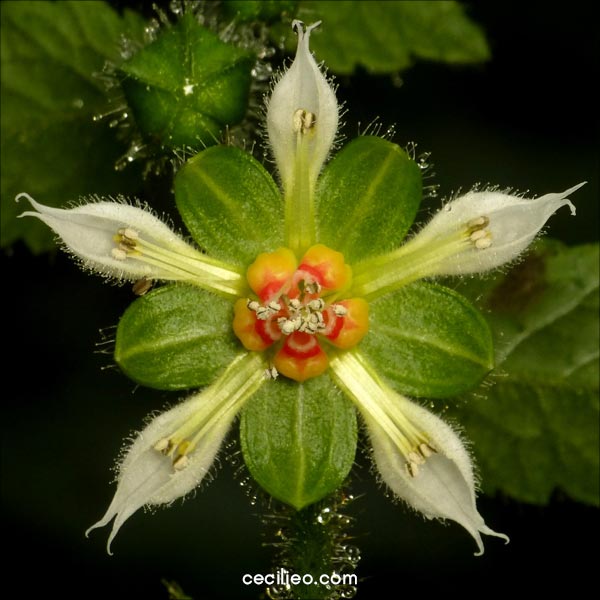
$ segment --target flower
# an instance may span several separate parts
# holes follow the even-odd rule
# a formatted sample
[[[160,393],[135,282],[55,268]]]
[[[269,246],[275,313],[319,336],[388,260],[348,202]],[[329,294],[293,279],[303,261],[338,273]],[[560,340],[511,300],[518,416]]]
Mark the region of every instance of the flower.
[[[557,208],[571,204],[567,197],[581,186],[532,200],[494,191],[471,192],[451,202],[404,245],[387,249],[410,225],[420,190],[419,169],[399,147],[377,138],[364,137],[346,146],[320,174],[337,132],[338,108],[335,95],[309,51],[310,28],[294,22],[299,38],[295,61],[274,87],[267,114],[269,138],[281,179],[283,200],[270,176],[253,158],[234,148],[210,148],[190,160],[178,173],[174,188],[180,213],[202,252],[186,242],[147,210],[117,202],[97,201],[69,209],[47,208],[22,193],[35,210],[22,213],[44,221],[85,267],[117,279],[175,282],[138,299],[122,318],[117,336],[117,361],[135,380],[174,390],[208,385],[178,406],[154,418],[136,438],[120,464],[117,491],[104,517],[89,529],[113,524],[108,547],[125,520],[144,505],[167,505],[191,491],[204,479],[239,409],[268,389],[279,399],[297,389],[298,423],[280,423],[267,407],[260,417],[268,425],[254,438],[274,447],[298,442],[309,419],[302,418],[304,396],[320,393],[317,406],[331,399],[311,383],[332,380],[361,413],[374,451],[373,457],[382,479],[398,497],[428,518],[452,519],[468,530],[483,553],[481,534],[505,537],[488,528],[476,508],[473,464],[460,438],[447,424],[400,392],[409,389],[419,396],[444,397],[475,386],[493,366],[488,326],[464,298],[442,286],[416,281],[430,276],[484,272],[518,258]],[[263,467],[252,456],[252,440],[242,444],[250,472],[275,496],[299,508],[308,501],[298,496],[291,502],[279,482],[291,472],[299,489],[308,481],[318,481],[324,496],[343,481],[353,461],[357,433],[350,422],[341,446],[327,427],[309,431],[312,446],[325,448],[317,460]],[[409,366],[401,365],[394,356],[414,346]],[[390,192],[405,196],[390,211]],[[341,447],[351,454],[346,462],[335,455]],[[261,242],[264,246],[258,255],[247,253]],[[336,242],[354,259],[351,267]],[[273,452],[268,460],[278,461],[285,452]],[[268,484],[272,472],[279,483],[276,489]]]

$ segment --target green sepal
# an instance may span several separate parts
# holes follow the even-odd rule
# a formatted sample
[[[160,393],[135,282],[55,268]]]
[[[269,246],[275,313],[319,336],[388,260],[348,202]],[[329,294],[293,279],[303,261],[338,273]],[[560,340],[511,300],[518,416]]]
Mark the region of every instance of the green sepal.
[[[272,178],[260,164],[247,153],[237,148],[220,146],[203,151],[189,161],[178,173],[175,180],[175,193],[177,206],[187,227],[195,241],[212,256],[242,267],[248,266],[260,252],[272,251],[283,245],[283,203],[278,189]]]
[[[361,343],[360,349],[381,375],[399,392],[411,396],[441,398],[449,397],[473,388],[494,367],[493,346],[491,332],[484,318],[464,297],[449,289],[438,285],[420,282],[401,288],[398,292],[383,297],[370,304],[369,333]]]
[[[185,285],[169,285],[151,292],[132,303],[122,316],[117,329],[115,352],[115,361],[130,378],[143,385],[159,389],[172,390],[192,388],[210,384],[218,373],[224,369],[240,351],[240,346],[231,329],[233,315],[230,302],[200,289]]]
[[[155,138],[164,146],[171,147],[189,146],[196,149],[215,144],[223,127],[242,121],[246,111],[251,80],[251,69],[254,59],[248,52],[220,40],[216,34],[200,25],[191,13],[187,13],[173,26],[160,32],[156,40],[141,50],[120,67],[125,77],[122,83],[125,96],[132,110],[135,119],[142,132]]]
[[[248,403],[242,413],[240,436],[245,463],[254,479],[272,496],[299,510],[329,495],[341,485],[347,476],[354,462],[357,439],[356,413],[352,405],[335,386],[328,376],[324,375],[299,383],[282,378],[264,385]]]
[[[399,146],[377,137],[363,136],[352,141],[341,150],[325,169],[319,181],[316,198],[319,233],[319,241],[343,253],[349,264],[393,250],[400,245],[413,221],[421,200],[422,190],[422,179],[419,167]]]

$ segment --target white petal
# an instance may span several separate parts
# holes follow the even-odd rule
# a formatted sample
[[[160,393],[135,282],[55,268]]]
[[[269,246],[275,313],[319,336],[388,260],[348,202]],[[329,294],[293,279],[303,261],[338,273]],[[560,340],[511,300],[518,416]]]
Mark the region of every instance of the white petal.
[[[138,436],[128,451],[119,467],[118,486],[114,497],[104,516],[86,531],[86,535],[95,528],[106,526],[114,519],[107,545],[109,555],[111,544],[123,523],[136,511],[146,505],[167,505],[187,494],[199,485],[210,469],[222,442],[231,424],[242,405],[264,382],[264,359],[256,353],[239,355],[218,380],[208,388],[179,405],[156,417]],[[174,467],[173,459],[156,449],[158,442],[177,439],[178,443],[194,440],[195,446],[186,456],[188,461],[185,467],[178,469]]]
[[[238,296],[244,288],[242,274],[231,267],[207,257],[186,243],[164,223],[148,211],[125,203],[101,201],[88,203],[69,209],[48,207],[37,202],[26,193],[17,194],[16,200],[27,199],[36,211],[25,211],[20,217],[28,216],[37,218],[45,223],[59,236],[67,251],[81,259],[84,266],[107,276],[134,281],[142,278],[175,281],[187,281],[213,291]],[[135,232],[139,246],[135,252],[126,253],[119,250],[119,244],[115,239],[119,230],[129,230]]]
[[[166,269],[137,260],[118,260],[113,257],[112,251],[115,247],[114,237],[119,229],[132,228],[155,244],[189,255],[196,252],[180,238],[166,225],[148,211],[123,203],[101,201],[84,204],[70,209],[62,209],[45,206],[37,202],[27,194],[21,192],[16,199],[26,198],[37,212],[28,211],[19,215],[36,217],[48,225],[61,239],[69,251],[83,260],[86,266],[104,274],[132,280],[144,277],[158,279],[173,279],[172,274]]]
[[[115,518],[107,546],[109,554],[111,544],[123,523],[135,512],[145,505],[153,505],[168,504],[192,491],[200,483],[211,467],[224,437],[235,415],[218,422],[190,455],[188,465],[182,470],[174,470],[172,459],[158,452],[154,447],[158,441],[169,436],[180,427],[200,409],[205,398],[198,394],[180,405],[160,415],[140,434],[127,453],[120,467],[117,491],[104,517],[85,532],[87,536],[91,530],[106,525]]]
[[[567,197],[584,185],[585,181],[561,193],[552,193],[533,199],[528,199],[493,191],[479,192],[471,192],[454,200],[438,213],[413,240],[411,244],[421,247],[426,243],[430,243],[466,229],[468,223],[481,217],[489,218],[489,225],[483,229],[489,232],[490,247],[479,248],[473,243],[465,245],[462,251],[441,260],[437,265],[435,274],[444,275],[464,274],[487,271],[509,262],[518,257],[531,243],[554,212],[566,204],[571,210],[571,214],[575,215],[575,208]]]
[[[309,179],[314,183],[334,141],[338,124],[338,107],[334,90],[322,73],[309,50],[309,39],[311,31],[320,23],[313,24],[304,31],[302,23],[294,21],[293,25],[298,35],[298,45],[295,59],[293,63],[276,84],[268,104],[267,115],[267,126],[270,143],[285,189],[293,185],[298,143],[298,132],[294,125],[294,117],[299,109],[312,113],[315,117],[315,125],[304,138],[307,147]]]
[[[467,529],[476,540],[480,555],[483,551],[481,534],[493,535],[509,540],[506,536],[496,533],[487,527],[477,510],[475,500],[475,485],[471,460],[461,440],[448,425],[430,412],[396,393],[380,380],[361,354],[355,350],[334,357],[329,361],[332,373],[337,383],[357,405],[366,423],[373,450],[373,458],[384,482],[406,503],[429,518],[453,519]],[[409,460],[415,468],[411,476],[408,467]],[[421,450],[422,443],[428,443],[426,454]]]
[[[419,465],[418,474],[414,477],[408,474],[405,457],[393,443],[391,439],[372,418],[365,418],[374,452],[374,459],[383,480],[406,503],[429,518],[451,519],[463,526],[475,538],[479,550],[478,555],[483,553],[481,533],[500,537],[508,541],[507,536],[494,532],[486,526],[476,507],[475,486],[471,461],[460,439],[448,425],[427,410],[396,395],[398,408],[415,427],[429,436],[437,452],[428,457],[423,465]]]

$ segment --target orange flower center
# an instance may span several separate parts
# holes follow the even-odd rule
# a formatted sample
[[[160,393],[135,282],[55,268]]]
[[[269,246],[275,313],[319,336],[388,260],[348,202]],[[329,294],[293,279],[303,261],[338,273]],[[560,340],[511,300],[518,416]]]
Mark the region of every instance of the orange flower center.
[[[321,374],[328,368],[328,357],[322,346],[330,345],[344,350],[356,345],[368,331],[368,303],[360,298],[341,299],[351,283],[351,268],[345,264],[343,255],[319,243],[310,248],[299,262],[289,249],[281,248],[274,252],[260,254],[247,271],[248,283],[257,298],[238,300],[234,306],[233,330],[247,350],[262,351],[273,346],[274,354],[272,363],[277,372],[297,381],[302,381]]]

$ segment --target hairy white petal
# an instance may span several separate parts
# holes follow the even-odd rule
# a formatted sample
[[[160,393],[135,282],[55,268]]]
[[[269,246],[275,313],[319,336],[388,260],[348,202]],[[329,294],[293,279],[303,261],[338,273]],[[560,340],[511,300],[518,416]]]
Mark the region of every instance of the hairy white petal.
[[[164,223],[150,212],[124,203],[103,201],[89,203],[68,209],[48,207],[37,202],[27,194],[22,193],[16,196],[17,201],[23,198],[27,199],[35,210],[22,213],[20,217],[32,216],[44,222],[60,237],[66,250],[81,259],[84,266],[107,276],[134,281],[142,278],[189,282],[213,291],[237,297],[244,288],[243,274],[235,268],[205,256],[184,241]],[[119,232],[124,232],[134,236],[124,244]]]
[[[509,262],[518,257],[531,243],[553,213],[563,206],[568,205],[573,216],[576,209],[567,197],[584,185],[585,181],[561,193],[552,193],[533,199],[528,199],[493,191],[471,192],[454,200],[436,215],[412,241],[411,245],[420,247],[466,229],[469,223],[482,217],[489,219],[489,225],[482,228],[482,235],[489,233],[489,246],[480,248],[474,243],[465,244],[462,251],[440,260],[435,269],[435,274],[448,275],[484,272]]]
[[[312,113],[315,118],[313,131],[308,131],[304,141],[308,146],[308,171],[311,181],[315,181],[333,143],[338,128],[338,107],[334,90],[320,70],[309,49],[310,32],[320,23],[313,24],[304,31],[302,23],[294,21],[293,25],[298,35],[298,44],[295,60],[274,87],[267,109],[267,126],[270,143],[284,187],[288,188],[293,184],[298,142],[298,132],[294,125],[294,117],[299,109]]]
[[[107,546],[109,554],[112,541],[125,521],[143,505],[167,505],[187,494],[199,485],[211,467],[222,442],[232,422],[242,405],[264,382],[264,359],[256,353],[239,355],[213,385],[155,418],[138,436],[126,454],[119,468],[117,491],[104,516],[86,531],[86,535],[94,529],[105,526],[114,520]],[[168,456],[160,451],[170,441],[175,441],[175,449],[179,443],[192,444],[192,449],[185,453],[186,465],[180,468],[176,467],[178,453]]]
[[[487,527],[477,510],[475,500],[475,485],[471,460],[463,444],[452,428],[430,412],[398,394],[381,381],[362,355],[356,351],[350,351],[332,358],[330,362],[332,373],[336,381],[358,407],[366,423],[373,450],[374,460],[384,482],[406,503],[429,518],[451,519],[462,525],[476,540],[480,554],[484,552],[481,534],[493,535],[509,540],[506,536],[496,533]]]
[[[425,409],[396,395],[398,410],[420,431],[426,432],[437,452],[427,458],[415,477],[410,476],[406,468],[406,458],[393,443],[390,438],[373,419],[367,417],[366,420],[374,453],[375,462],[383,480],[396,494],[410,506],[430,518],[452,519],[463,526],[476,540],[480,554],[484,552],[481,534],[494,535],[509,541],[505,535],[496,533],[486,526],[476,507],[475,488],[472,463],[460,439],[446,423]]]
[[[211,467],[217,452],[235,414],[216,422],[207,436],[203,439],[189,456],[189,462],[185,469],[175,471],[171,458],[160,453],[154,447],[160,440],[169,436],[200,410],[205,399],[202,394],[198,394],[187,401],[154,419],[139,435],[127,453],[120,467],[117,491],[104,517],[85,532],[87,536],[91,530],[106,525],[115,518],[107,546],[109,554],[111,544],[122,525],[131,515],[144,505],[153,505],[168,504],[190,492],[200,483]]]
[[[150,242],[188,256],[200,255],[174,233],[168,226],[149,212],[137,207],[122,203],[102,201],[84,204],[70,209],[61,209],[42,205],[25,193],[17,195],[17,199],[26,198],[37,212],[27,211],[19,215],[38,218],[51,228],[61,239],[69,251],[82,259],[85,265],[103,274],[133,280],[144,277],[156,279],[177,279],[169,269],[143,262],[132,257],[127,260],[117,260],[111,252],[116,246],[114,238],[119,229],[128,228],[133,229]]]

